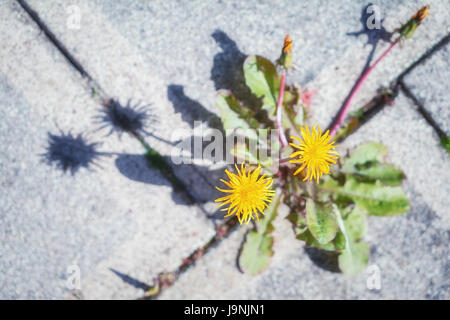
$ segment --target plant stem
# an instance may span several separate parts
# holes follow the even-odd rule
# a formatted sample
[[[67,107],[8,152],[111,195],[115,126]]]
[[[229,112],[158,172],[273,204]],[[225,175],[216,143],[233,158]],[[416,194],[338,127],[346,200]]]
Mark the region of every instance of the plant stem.
[[[341,110],[336,121],[335,122],[330,131],[330,136],[334,136],[344,120],[349,110],[350,105],[352,100],[364,82],[371,72],[377,65],[392,49],[395,45],[399,42],[400,38],[397,38],[383,53],[363,74],[351,92],[347,100]]]
[[[278,135],[281,143],[283,147],[286,147],[288,144],[287,140],[282,127],[282,110],[283,102],[285,87],[286,76],[286,72],[285,70],[281,78],[280,88],[278,98],[276,110],[276,124],[278,131]]]
[[[284,163],[290,161],[288,160],[292,160],[292,158],[288,157],[289,158],[284,158],[279,160],[279,163]]]

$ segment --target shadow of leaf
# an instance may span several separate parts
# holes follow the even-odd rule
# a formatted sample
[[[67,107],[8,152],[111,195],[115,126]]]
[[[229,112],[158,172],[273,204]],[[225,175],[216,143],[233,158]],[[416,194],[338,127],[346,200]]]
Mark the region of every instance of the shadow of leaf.
[[[115,159],[115,164],[120,173],[129,179],[138,182],[151,184],[158,185],[170,185],[169,181],[160,174],[157,169],[149,168],[147,160],[144,155],[136,154],[121,154]]]
[[[187,122],[193,129],[195,121],[207,122],[209,127],[216,128],[223,131],[223,128],[221,120],[215,113],[211,112],[198,102],[190,98],[185,94],[183,85],[172,84],[168,86],[168,97],[169,101],[174,105],[175,112],[180,113],[183,121]]]
[[[338,253],[331,251],[327,251],[312,247],[305,246],[304,250],[314,264],[319,267],[325,270],[335,273],[339,273],[341,272],[339,268],[338,261]]]
[[[110,268],[108,269],[122,279],[121,280],[135,288],[140,289],[144,291],[148,291],[151,287],[151,286],[145,283],[126,274],[120,272],[114,269]]]
[[[195,203],[203,203],[215,200],[217,197],[217,192],[209,185],[203,181],[198,181],[202,178],[197,175],[191,176],[193,172],[191,164],[181,164],[168,168],[163,175],[159,169],[150,166],[148,159],[144,154],[121,154],[115,159],[115,164],[120,173],[131,180],[142,183],[172,187],[172,200],[178,204],[191,205]],[[197,187],[191,185],[196,182],[204,184]],[[217,172],[211,170],[211,174],[217,175]],[[170,159],[166,160],[170,163]],[[198,192],[192,192],[196,190]]]
[[[222,51],[214,56],[213,65],[211,72],[211,80],[214,82],[216,90],[225,89],[232,91],[236,98],[241,101],[247,106],[256,111],[260,109],[261,105],[261,101],[255,96],[251,92],[245,83],[245,78],[243,70],[243,64],[248,55],[241,52],[238,47],[235,41],[228,37],[226,33],[220,30],[215,30],[211,35],[222,50]]]

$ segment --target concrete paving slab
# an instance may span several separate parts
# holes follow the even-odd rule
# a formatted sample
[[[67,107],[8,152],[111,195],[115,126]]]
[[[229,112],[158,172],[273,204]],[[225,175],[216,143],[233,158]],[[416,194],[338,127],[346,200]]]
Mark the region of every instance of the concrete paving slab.
[[[81,270],[81,294],[86,298],[135,298],[143,293],[142,286],[133,287],[118,275],[122,274],[150,285],[159,272],[176,268],[186,256],[210,239],[214,232],[213,226],[199,210],[186,204],[179,194],[173,192],[169,182],[156,170],[148,169],[142,155],[144,151],[136,140],[123,134],[120,139],[115,135],[108,136],[94,121],[100,107],[90,95],[80,77],[30,19],[15,1],[9,1],[0,7],[2,41],[0,47],[0,116],[3,120],[0,125],[2,149],[0,159],[1,190],[0,205],[0,297],[6,299],[40,298],[55,299],[67,297],[68,266],[77,265]],[[58,165],[67,163],[67,154],[77,153],[80,148],[86,152],[80,161],[80,168],[71,175],[70,170],[64,174]],[[69,131],[75,139],[81,132],[89,143],[100,143],[94,151],[70,138]],[[50,139],[59,152],[47,153]],[[97,162],[85,168],[91,155]],[[132,180],[138,169],[141,181]],[[60,141],[72,140],[72,145]],[[45,162],[51,158],[50,165]]]
[[[161,299],[363,299],[450,299],[448,240],[450,236],[449,228],[448,199],[449,164],[447,155],[436,143],[433,131],[415,110],[413,104],[402,94],[394,106],[384,110],[342,144],[340,151],[367,141],[379,141],[389,146],[389,160],[403,169],[408,177],[404,187],[411,204],[411,210],[404,215],[387,218],[370,217],[368,240],[371,245],[370,269],[353,278],[329,271],[330,262],[314,250],[304,248],[303,244],[295,238],[288,221],[283,219],[287,213],[282,211],[275,222],[275,254],[270,268],[257,277],[241,274],[236,266],[237,252],[244,238],[245,228],[241,228],[206,256],[161,295]],[[371,290],[366,286],[375,269],[380,272],[381,290]]]

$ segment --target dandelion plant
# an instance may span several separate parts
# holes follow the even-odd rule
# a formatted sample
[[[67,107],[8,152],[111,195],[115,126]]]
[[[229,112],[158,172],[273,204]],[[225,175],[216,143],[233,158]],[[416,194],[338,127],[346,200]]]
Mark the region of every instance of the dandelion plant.
[[[340,155],[335,150],[335,136],[347,115],[352,99],[372,71],[391,50],[403,39],[409,39],[428,14],[429,6],[424,6],[407,23],[397,30],[397,38],[365,72],[353,89],[348,100],[337,116],[337,120],[325,134],[316,123],[311,123],[309,108],[312,90],[289,84],[287,78],[293,65],[293,42],[289,35],[285,37],[280,56],[275,63],[261,56],[249,55],[243,65],[245,81],[250,90],[261,102],[260,106],[245,105],[229,91],[218,91],[217,102],[225,129],[246,129],[245,140],[231,150],[235,160],[240,163],[240,170],[235,163],[236,174],[225,170],[228,181],[221,180],[229,189],[217,188],[226,195],[216,200],[226,213],[226,217],[235,216],[240,224],[253,222],[253,228],[247,236],[239,257],[240,267],[249,274],[258,274],[268,267],[273,251],[272,222],[276,218],[280,204],[287,206],[289,213],[286,218],[291,222],[296,238],[311,246],[337,255],[340,269],[347,274],[359,274],[369,262],[370,245],[365,241],[369,216],[392,216],[409,211],[409,203],[401,186],[405,176],[400,169],[386,161],[387,147],[377,142],[368,142]],[[273,130],[277,138],[267,141],[258,134],[261,130]],[[270,149],[271,158],[263,159],[260,151]],[[251,148],[252,144],[260,148]]]

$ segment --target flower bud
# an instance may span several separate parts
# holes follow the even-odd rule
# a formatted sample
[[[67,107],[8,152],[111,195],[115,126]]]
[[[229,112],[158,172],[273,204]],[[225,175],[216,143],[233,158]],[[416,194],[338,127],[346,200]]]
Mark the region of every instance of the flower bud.
[[[415,31],[422,21],[424,19],[429,15],[428,11],[430,7],[429,5],[426,5],[416,12],[410,20],[399,29],[399,32],[401,36],[408,39],[412,37]]]
[[[287,69],[291,67],[292,67],[292,41],[289,35],[285,35],[284,43],[282,51],[279,59],[278,60],[278,64]]]

